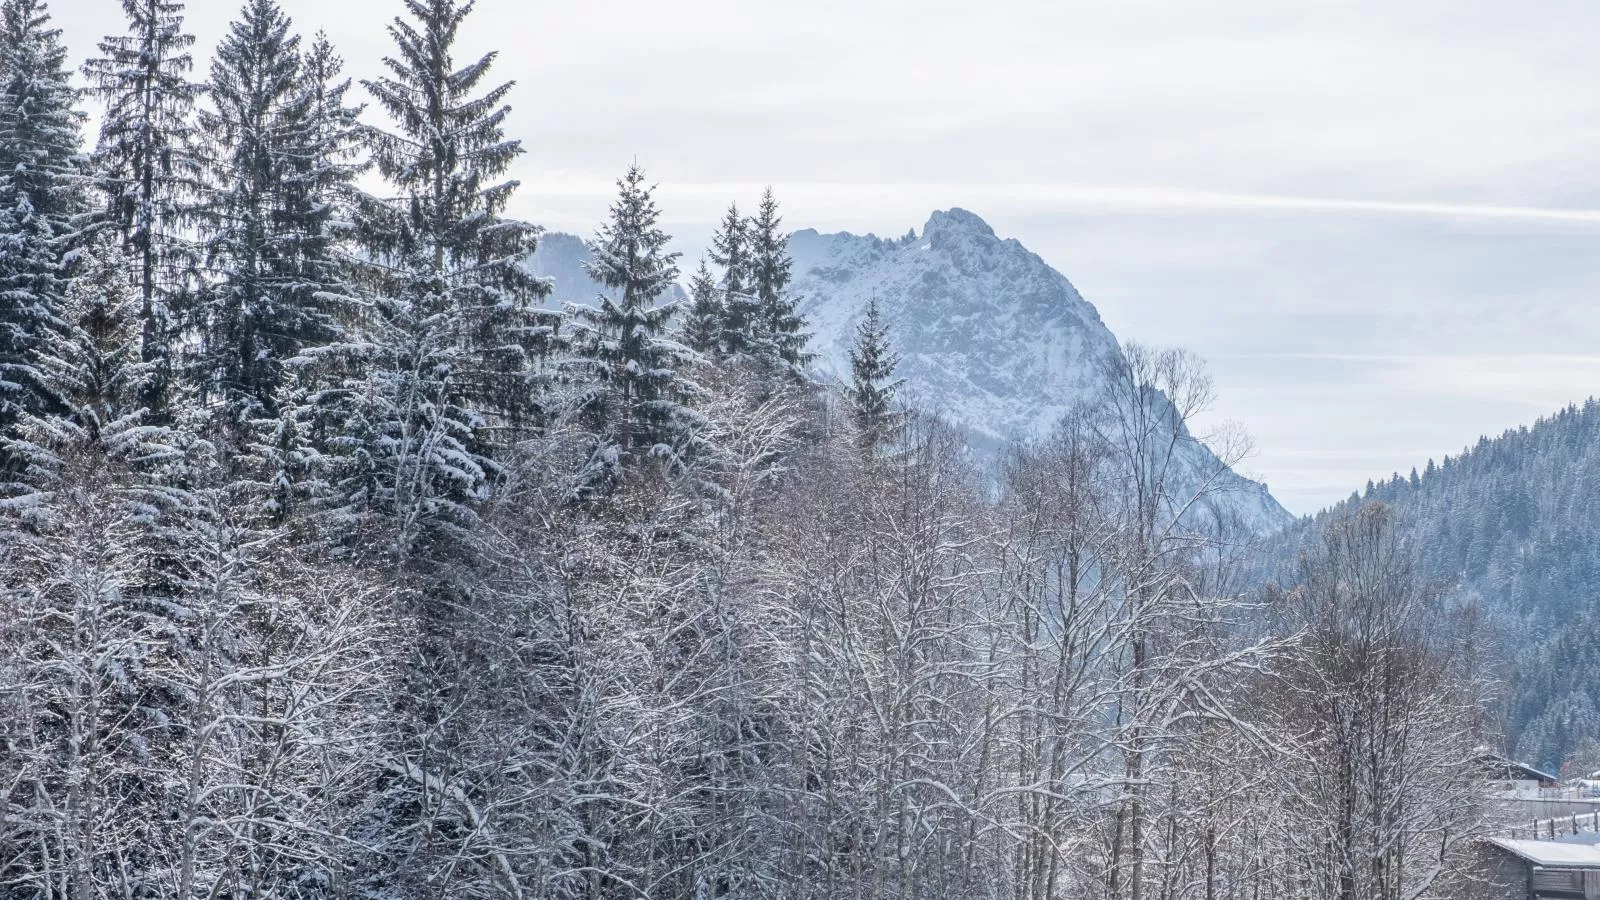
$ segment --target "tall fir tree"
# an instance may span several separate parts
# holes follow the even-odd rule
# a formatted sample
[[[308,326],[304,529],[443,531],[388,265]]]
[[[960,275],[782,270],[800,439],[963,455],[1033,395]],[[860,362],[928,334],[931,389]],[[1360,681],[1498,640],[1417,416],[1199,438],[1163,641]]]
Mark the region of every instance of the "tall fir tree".
[[[793,262],[787,251],[787,237],[781,230],[782,219],[771,187],[765,190],[756,215],[747,226],[750,261],[750,288],[759,310],[756,325],[760,348],[768,357],[767,361],[798,373],[809,357],[804,348],[809,339],[803,318],[797,312],[798,300],[789,293]]]
[[[81,131],[83,113],[78,109],[79,91],[72,87],[60,30],[53,27],[45,0],[5,0],[0,3],[0,386],[0,428],[11,428],[22,414],[45,411],[29,358],[58,321],[66,288],[67,264],[85,209]]]
[[[274,0],[249,0],[217,49],[211,66],[210,107],[199,114],[211,190],[199,217],[207,267],[213,277],[194,309],[197,332],[189,368],[203,407],[220,411],[220,425],[235,436],[253,419],[275,415],[285,360],[296,355],[302,346],[330,341],[332,325],[316,304],[321,286],[303,264],[302,245],[323,236],[316,197],[294,189],[307,160],[315,154],[311,93],[301,88],[300,39]]]
[[[875,297],[870,300],[849,353],[852,379],[846,393],[851,418],[856,427],[860,444],[865,452],[872,453],[892,441],[899,427],[902,414],[896,407],[895,398],[903,380],[894,377],[899,358],[889,341],[889,327],[882,317],[878,301]]]
[[[88,61],[83,68],[92,90],[105,106],[96,155],[96,179],[106,201],[104,222],[118,233],[134,271],[140,302],[141,358],[153,368],[142,401],[157,419],[171,420],[174,350],[195,263],[192,241],[186,230],[201,177],[192,112],[204,86],[191,81],[193,36],[183,32],[184,3],[173,0],[121,0],[129,25],[125,34],[108,36],[98,45],[103,56]]]
[[[703,257],[698,268],[690,278],[689,288],[690,308],[681,325],[682,341],[699,354],[714,354],[718,346],[723,316],[722,298],[716,280]]]
[[[350,253],[355,204],[360,196],[354,181],[368,166],[361,153],[365,131],[359,120],[360,108],[346,100],[351,81],[343,76],[343,62],[325,35],[319,32],[303,55],[299,79],[306,116],[296,127],[286,165],[283,205],[298,226],[287,234],[284,245],[292,276],[282,283],[285,314],[307,327],[281,348],[285,355],[280,362],[275,418],[257,423],[255,450],[266,466],[262,474],[268,491],[266,512],[273,520],[284,521],[301,505],[315,505],[330,498],[328,440],[336,431],[341,381],[363,361],[362,336],[354,327],[359,319],[361,287],[353,281],[360,268]]]
[[[655,457],[674,463],[687,451],[700,417],[687,405],[699,391],[681,372],[693,356],[686,347],[666,336],[677,305],[658,302],[678,279],[677,254],[665,251],[670,238],[658,225],[659,212],[642,169],[634,164],[619,182],[619,196],[610,209],[610,219],[587,244],[594,261],[585,264],[589,276],[612,292],[598,297],[597,307],[572,307],[574,348],[593,379],[593,388],[583,396],[584,413],[598,426],[600,443],[586,470],[597,477],[612,468],[609,461]]]
[[[546,399],[539,355],[553,338],[554,322],[539,306],[549,284],[529,274],[522,263],[536,247],[537,228],[504,216],[518,183],[505,175],[523,148],[504,134],[511,83],[486,86],[496,53],[460,65],[453,57],[461,25],[474,6],[461,0],[404,0],[406,12],[388,27],[397,51],[384,60],[388,75],[362,83],[394,124],[394,131],[372,135],[372,159],[395,196],[361,204],[359,236],[368,260],[373,312],[365,333],[365,374],[349,384],[335,449],[340,452],[334,521],[363,554],[384,553],[407,581],[403,609],[414,624],[406,661],[405,697],[384,756],[391,778],[373,803],[375,821],[362,827],[379,837],[367,892],[442,890],[492,877],[493,858],[473,857],[482,833],[438,806],[440,784],[464,797],[478,795],[474,781],[487,776],[466,764],[482,735],[472,732],[472,710],[492,701],[474,692],[483,657],[476,657],[473,565],[480,560],[479,515],[498,479],[503,454],[540,424]]]
[[[712,260],[722,271],[720,283],[722,320],[718,342],[720,353],[727,357],[749,356],[757,351],[760,338],[761,310],[757,299],[751,290],[752,263],[748,220],[739,213],[736,204],[731,204],[713,237]]]
[[[405,555],[429,534],[451,531],[472,517],[473,504],[486,496],[495,466],[491,451],[508,444],[537,420],[542,402],[537,354],[553,338],[553,319],[537,307],[550,288],[520,265],[536,246],[537,228],[503,216],[518,183],[503,177],[523,148],[503,134],[511,82],[479,90],[497,54],[458,67],[452,56],[460,25],[473,6],[453,0],[404,0],[414,23],[398,16],[389,29],[399,53],[384,60],[390,76],[362,82],[396,124],[396,132],[375,135],[372,150],[377,168],[399,195],[363,205],[360,237],[373,259],[378,311],[369,384],[355,392],[364,408],[354,411],[347,440],[357,467],[345,479],[346,510],[364,515],[375,514],[399,525],[396,548]]]
[[[359,120],[362,108],[348,99],[351,80],[344,75],[344,62],[324,32],[319,31],[302,57],[301,84],[309,106],[303,140],[306,154],[292,174],[289,189],[300,204],[319,209],[317,236],[303,240],[302,252],[317,263],[317,271],[327,270],[342,276],[336,282],[344,289],[349,268],[344,243],[355,235],[350,221],[358,194],[355,188],[356,179],[371,167],[363,153],[367,130]]]

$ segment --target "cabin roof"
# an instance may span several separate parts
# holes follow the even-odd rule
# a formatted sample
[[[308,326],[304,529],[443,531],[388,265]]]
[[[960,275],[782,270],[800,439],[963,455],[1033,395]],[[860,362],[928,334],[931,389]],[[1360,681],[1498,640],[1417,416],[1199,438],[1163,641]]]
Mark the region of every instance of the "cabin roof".
[[[1555,782],[1559,781],[1558,776],[1536,769],[1526,764],[1511,760],[1494,753],[1482,753],[1479,758],[1479,762],[1489,778],[1512,780],[1529,780]]]
[[[1588,843],[1498,838],[1489,838],[1488,842],[1537,866],[1585,869],[1600,869],[1600,844]],[[1589,835],[1593,840],[1600,841],[1600,835]]]

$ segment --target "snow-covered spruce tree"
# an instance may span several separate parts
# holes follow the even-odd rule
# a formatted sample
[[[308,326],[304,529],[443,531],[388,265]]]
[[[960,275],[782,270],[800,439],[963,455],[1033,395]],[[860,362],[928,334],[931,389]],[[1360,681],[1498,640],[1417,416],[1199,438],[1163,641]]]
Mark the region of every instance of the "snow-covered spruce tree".
[[[787,291],[792,278],[793,261],[787,251],[787,237],[781,230],[782,219],[778,212],[779,206],[770,187],[765,190],[756,215],[747,224],[750,259],[750,289],[759,307],[756,330],[760,337],[759,346],[768,357],[767,364],[798,374],[809,357],[804,348],[809,339],[803,318],[797,312],[798,300]]]
[[[588,275],[611,291],[598,297],[596,307],[574,306],[568,311],[574,323],[573,346],[591,386],[579,396],[577,413],[596,430],[596,445],[580,479],[584,491],[616,477],[618,467],[656,457],[672,468],[683,464],[701,419],[688,405],[700,391],[682,371],[693,357],[689,349],[666,336],[676,305],[657,302],[678,278],[677,254],[665,251],[669,236],[658,227],[659,213],[642,169],[634,164],[619,182],[619,196],[610,209],[610,219],[587,244],[594,261],[586,264]]]
[[[50,518],[52,499],[72,461],[88,458],[131,471],[150,473],[178,456],[170,428],[149,421],[149,410],[142,404],[156,365],[141,359],[141,303],[133,269],[113,235],[103,235],[86,246],[65,296],[64,306],[49,335],[30,353],[29,364],[46,409],[38,413],[25,413],[8,447],[24,462],[7,504],[27,517]],[[146,520],[164,505],[168,489],[152,482],[130,496]]]
[[[133,269],[141,306],[141,359],[153,366],[142,401],[156,421],[171,420],[174,344],[192,285],[193,243],[186,230],[200,176],[192,111],[204,87],[187,79],[194,62],[188,51],[195,38],[182,30],[184,4],[175,0],[121,0],[129,22],[126,34],[108,36],[98,45],[103,56],[88,61],[83,68],[93,92],[106,106],[95,157],[95,178],[106,204],[103,222],[120,236]]]
[[[253,420],[278,417],[280,396],[287,383],[286,363],[308,348],[329,344],[341,333],[334,303],[344,290],[331,249],[330,220],[354,170],[340,159],[338,124],[323,121],[342,112],[337,101],[327,110],[325,72],[314,72],[301,60],[300,40],[274,0],[249,0],[219,47],[211,68],[210,107],[199,114],[212,189],[200,212],[201,234],[207,265],[213,277],[193,311],[197,332],[188,370],[203,407],[215,413],[220,432],[235,444]]]
[[[499,696],[475,674],[500,662],[479,656],[478,518],[510,449],[541,425],[546,399],[540,356],[553,337],[554,320],[537,307],[550,288],[520,265],[535,246],[538,229],[503,215],[518,183],[505,177],[522,146],[504,134],[511,83],[485,87],[496,53],[460,65],[453,57],[460,27],[474,6],[457,0],[405,0],[406,13],[388,27],[398,51],[385,60],[388,76],[363,83],[396,126],[371,136],[371,156],[394,196],[361,202],[357,234],[369,264],[362,273],[372,306],[363,327],[361,372],[341,386],[340,432],[329,441],[336,460],[333,515],[322,519],[340,530],[353,554],[388,559],[391,576],[405,585],[400,607],[413,621],[403,658],[402,693],[390,713],[395,729],[381,743],[385,774],[366,826],[373,851],[351,891],[400,895],[523,896],[518,873],[498,843],[492,786],[502,781],[495,762],[483,759],[476,745],[478,724],[498,714]]]
[[[105,231],[85,249],[54,332],[31,355],[48,411],[24,414],[11,448],[27,463],[12,495],[0,508],[7,518],[8,541],[29,568],[15,583],[30,585],[25,592],[6,591],[26,618],[32,704],[26,727],[34,746],[35,771],[28,782],[40,815],[28,853],[10,858],[34,872],[70,874],[79,896],[104,896],[107,885],[170,895],[163,878],[182,843],[170,828],[184,750],[182,720],[192,709],[189,696],[169,674],[172,660],[196,647],[184,605],[185,546],[179,537],[195,507],[169,428],[145,423],[149,412],[141,400],[153,367],[140,359],[139,290],[115,235]]]
[[[66,285],[68,253],[77,234],[85,204],[80,131],[83,115],[77,108],[80,93],[71,85],[59,29],[51,27],[47,4],[41,0],[5,0],[0,5],[0,387],[0,428],[11,428],[22,411],[39,412],[44,408],[31,372],[30,356],[58,319]]]
[[[319,33],[302,56],[297,89],[305,106],[305,117],[295,128],[281,186],[283,204],[298,225],[281,235],[285,258],[281,312],[307,327],[294,339],[281,342],[285,355],[276,360],[276,399],[270,406],[275,415],[252,423],[253,451],[262,463],[259,473],[266,496],[265,511],[271,520],[284,523],[300,508],[314,508],[330,497],[328,439],[338,431],[340,389],[350,374],[361,370],[364,354],[356,327],[360,318],[362,288],[353,280],[360,268],[350,253],[355,204],[359,196],[354,181],[368,167],[361,153],[364,131],[358,120],[359,110],[345,99],[351,83],[342,73],[344,64],[324,34]]]
[[[895,407],[895,397],[903,380],[895,378],[894,374],[899,358],[889,342],[889,326],[883,321],[876,297],[870,300],[863,319],[857,326],[857,337],[849,352],[853,380],[845,393],[851,416],[855,424],[861,446],[870,454],[893,440],[898,429],[900,416]]]
[[[761,309],[751,287],[753,273],[748,220],[739,214],[736,204],[731,204],[713,237],[711,259],[722,271],[720,283],[721,326],[718,340],[720,355],[727,358],[753,355],[760,347]]]
[[[715,353],[718,344],[723,314],[722,300],[714,277],[703,257],[699,266],[690,279],[689,290],[691,304],[688,312],[681,322],[681,336],[684,343],[697,353],[710,355]]]
[[[478,91],[495,58],[494,52],[458,68],[452,56],[458,28],[473,6],[456,0],[405,0],[415,23],[397,17],[389,29],[399,53],[384,60],[391,76],[362,82],[395,122],[398,131],[373,135],[372,152],[379,172],[398,192],[391,200],[363,203],[360,238],[372,256],[376,309],[367,382],[354,388],[349,432],[342,438],[352,465],[342,481],[343,509],[358,521],[388,523],[394,553],[406,558],[430,539],[456,534],[474,518],[473,505],[486,497],[494,469],[491,448],[511,444],[542,412],[541,374],[535,356],[553,337],[553,319],[536,308],[550,287],[519,266],[536,245],[537,228],[502,216],[518,182],[502,178],[522,148],[503,131],[511,82]]]

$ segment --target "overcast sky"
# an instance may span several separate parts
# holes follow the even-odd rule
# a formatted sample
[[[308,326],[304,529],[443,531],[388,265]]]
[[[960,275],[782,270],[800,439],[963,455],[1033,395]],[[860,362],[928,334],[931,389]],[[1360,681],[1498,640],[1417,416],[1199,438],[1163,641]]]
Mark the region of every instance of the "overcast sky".
[[[771,182],[784,202],[789,226],[900,235],[938,208],[966,206],[1067,274],[1123,340],[1187,346],[1208,358],[1219,387],[1216,417],[1239,421],[1254,435],[1258,453],[1246,464],[1293,512],[1308,513],[1366,483],[1584,398],[1600,387],[1600,57],[1600,5],[1588,0],[1426,0],[1320,3],[1273,0],[1130,0],[1044,3],[1037,0],[565,2],[482,0],[464,26],[463,53],[502,50],[496,73],[518,82],[510,128],[526,147],[516,213],[553,228],[588,233],[604,213],[613,178],[635,157],[650,170],[671,226],[694,257],[727,201],[751,202]],[[377,72],[400,0],[281,0],[302,31],[327,30],[358,78]],[[121,18],[116,0],[52,0],[75,58]],[[238,4],[229,0],[190,0],[189,18],[202,66]]]

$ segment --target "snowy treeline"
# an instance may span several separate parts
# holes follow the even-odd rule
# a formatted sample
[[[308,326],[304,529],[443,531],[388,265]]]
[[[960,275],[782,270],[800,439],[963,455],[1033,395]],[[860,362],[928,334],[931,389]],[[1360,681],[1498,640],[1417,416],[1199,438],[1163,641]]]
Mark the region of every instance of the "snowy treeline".
[[[303,42],[271,0],[249,0],[199,83],[175,0],[122,0],[128,23],[83,70],[107,112],[93,152],[80,148],[80,97],[42,0],[0,0],[0,280],[6,484],[0,574],[0,896],[11,898],[392,897],[1326,898],[1388,900],[1463,896],[1477,822],[1474,758],[1480,704],[1379,506],[1328,529],[1292,592],[1250,590],[1247,537],[1190,512],[1231,479],[1178,464],[1211,387],[1192,357],[1132,347],[1050,439],[1008,452],[998,472],[981,472],[954,431],[897,403],[892,327],[871,310],[860,330],[847,389],[811,382],[777,202],[769,192],[749,218],[730,207],[682,310],[660,300],[680,275],[644,172],[630,168],[590,246],[596,303],[554,312],[521,262],[537,250],[538,228],[505,217],[517,153],[493,56],[461,62],[450,54],[471,7],[456,0],[405,0],[385,76],[361,84],[378,108],[364,115],[326,39]],[[360,190],[370,166],[387,193]]]

